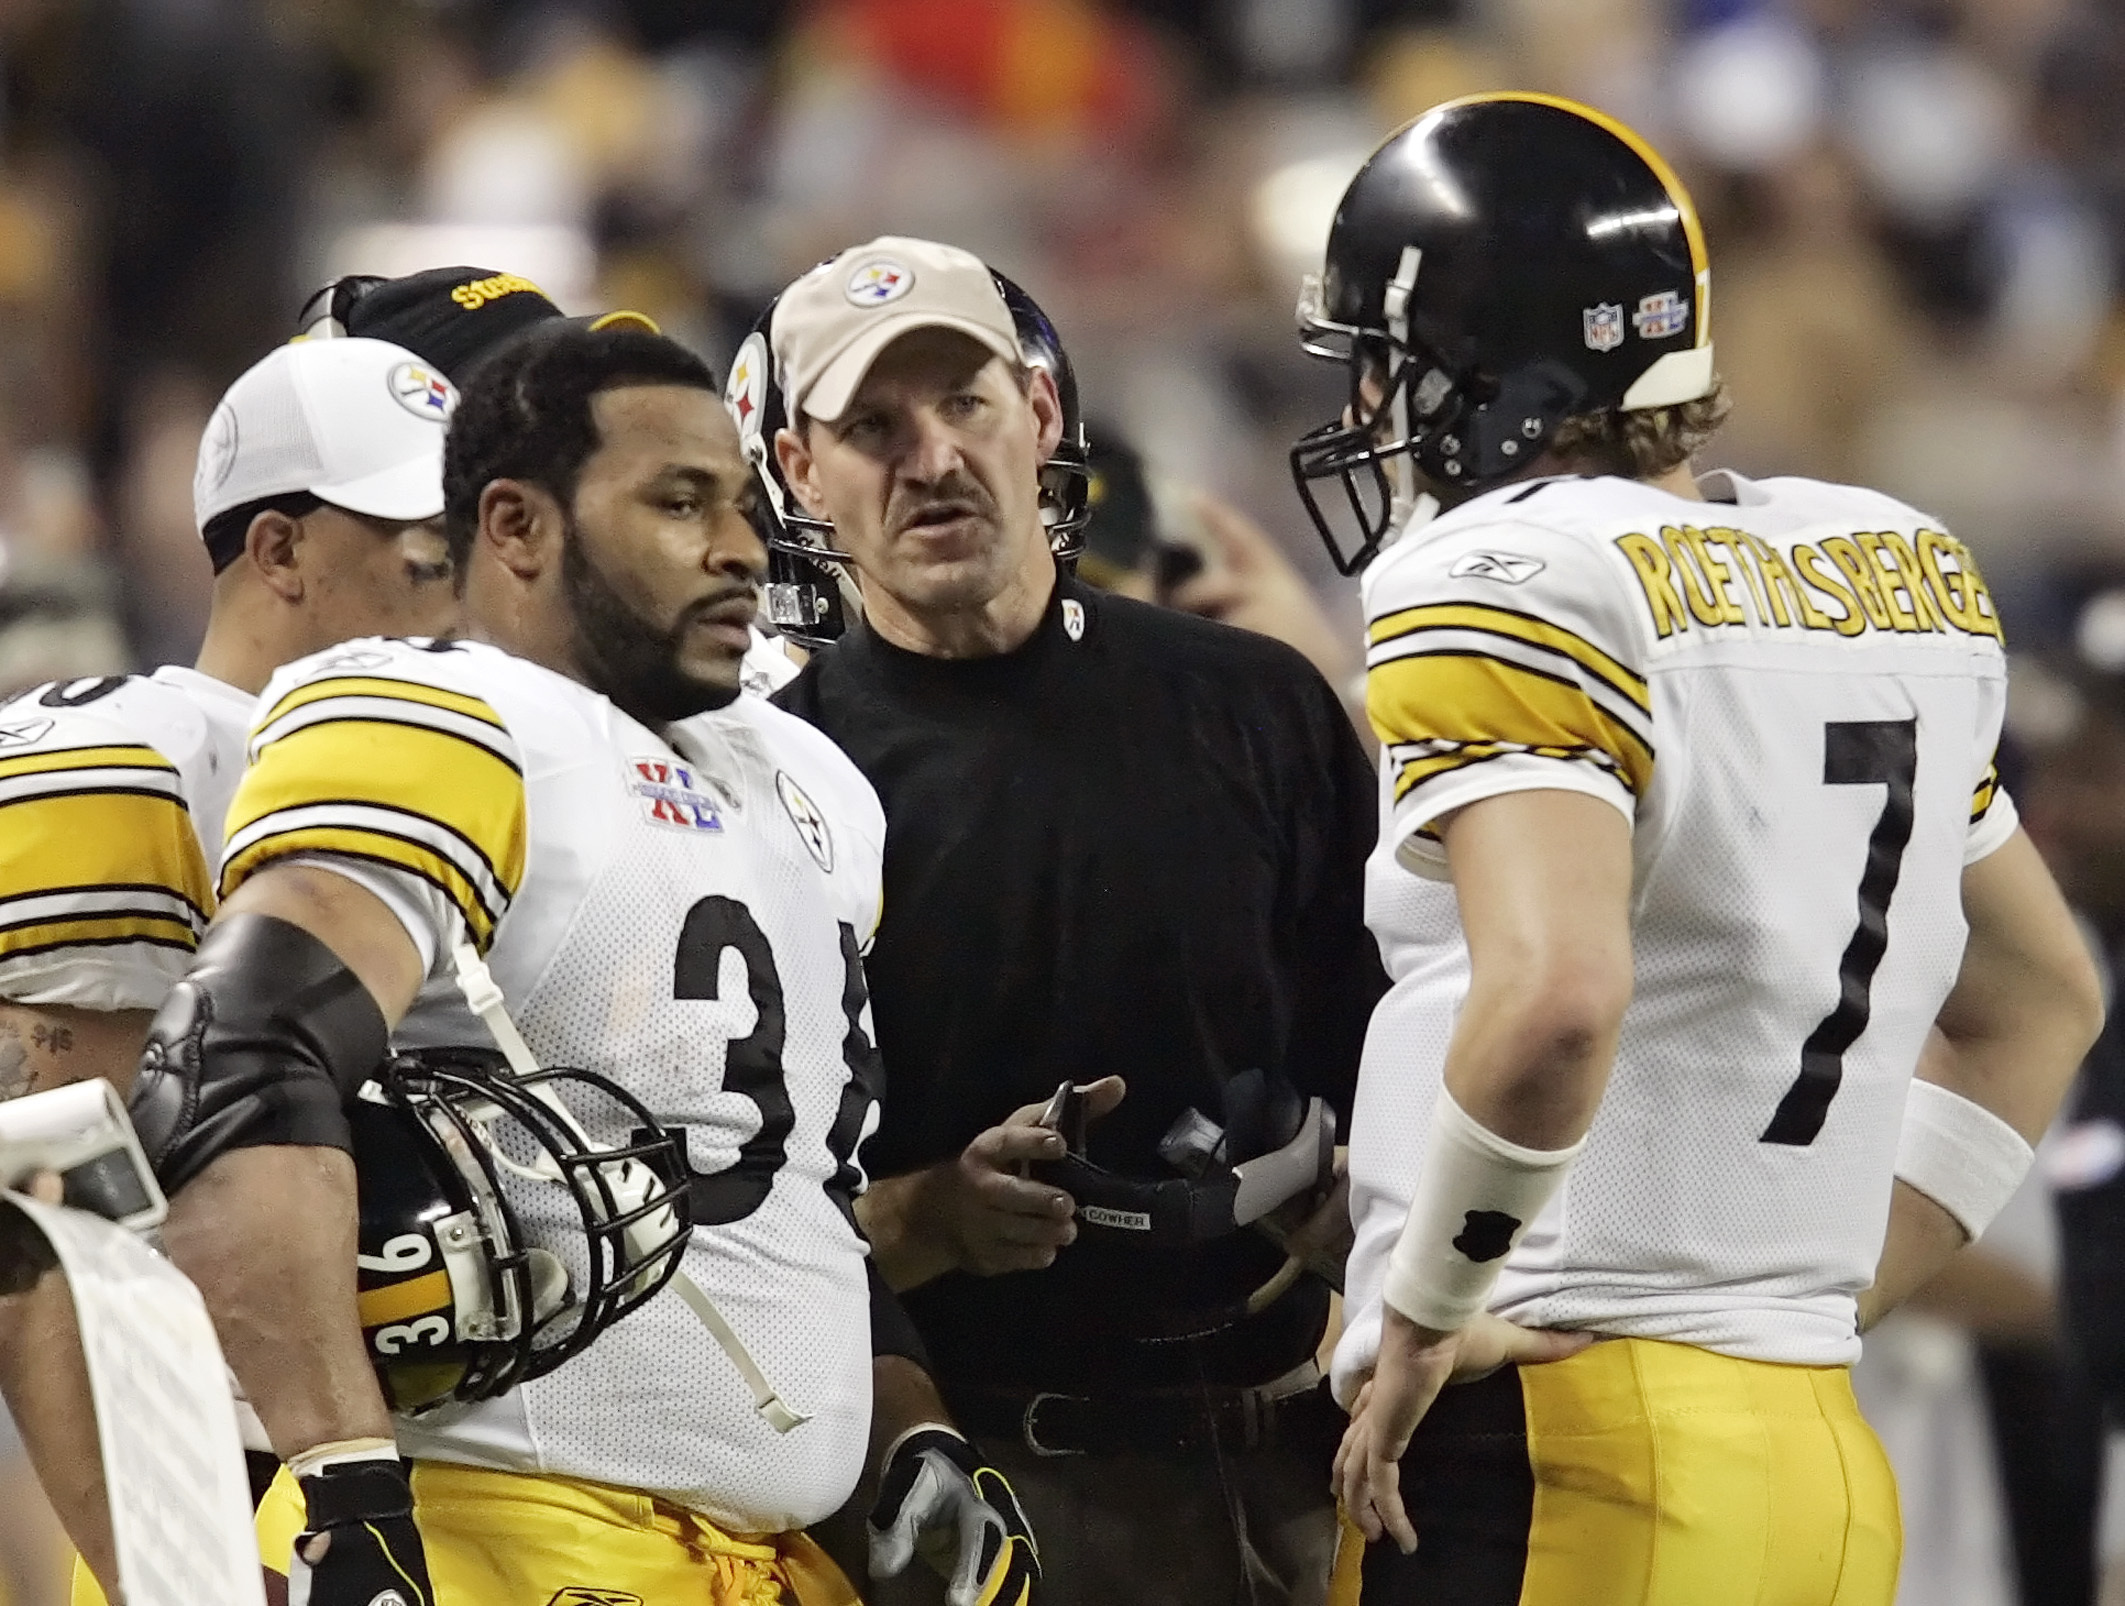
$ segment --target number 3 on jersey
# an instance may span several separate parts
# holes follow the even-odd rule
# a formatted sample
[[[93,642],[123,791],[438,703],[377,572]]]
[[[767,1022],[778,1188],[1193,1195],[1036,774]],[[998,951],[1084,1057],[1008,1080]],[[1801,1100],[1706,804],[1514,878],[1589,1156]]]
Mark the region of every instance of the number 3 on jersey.
[[[1888,912],[1913,827],[1917,720],[1834,722],[1826,725],[1824,782],[1828,785],[1884,785],[1883,807],[1872,830],[1857,894],[1858,920],[1838,967],[1838,1000],[1802,1045],[1800,1070],[1759,1141],[1806,1147],[1819,1135],[1842,1079],[1844,1054],[1863,1033],[1871,1015],[1871,982],[1886,952]]]
[[[691,1186],[692,1216],[696,1226],[726,1225],[746,1218],[765,1202],[784,1163],[796,1116],[783,1065],[787,1019],[782,984],[770,942],[750,910],[735,899],[715,894],[696,902],[685,916],[674,960],[674,998],[717,1000],[723,953],[734,948],[742,958],[756,1018],[750,1033],[727,1044],[722,1091],[747,1098],[759,1113],[759,1129],[741,1144],[731,1166],[711,1174],[694,1173]],[[847,971],[842,1001],[849,1026],[843,1045],[849,1078],[826,1143],[838,1166],[830,1186],[846,1214],[858,1178],[852,1158],[878,1085],[876,1050],[860,1024],[868,998],[853,928],[840,923],[840,945]]]

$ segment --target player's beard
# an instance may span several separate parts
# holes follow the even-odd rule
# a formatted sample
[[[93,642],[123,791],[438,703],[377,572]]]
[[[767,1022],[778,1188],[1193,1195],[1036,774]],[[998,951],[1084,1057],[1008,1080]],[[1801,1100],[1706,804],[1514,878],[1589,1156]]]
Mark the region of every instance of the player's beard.
[[[567,516],[562,569],[563,590],[572,621],[576,659],[592,684],[622,710],[653,729],[733,702],[740,693],[735,671],[729,685],[688,673],[682,666],[683,639],[695,609],[689,607],[666,627],[642,615],[623,599],[592,560],[572,512]]]

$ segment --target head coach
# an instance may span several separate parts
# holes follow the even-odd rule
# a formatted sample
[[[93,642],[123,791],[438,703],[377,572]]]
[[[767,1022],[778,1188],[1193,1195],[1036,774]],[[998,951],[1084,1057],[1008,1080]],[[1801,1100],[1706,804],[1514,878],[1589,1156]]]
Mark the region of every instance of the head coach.
[[[962,250],[891,237],[843,253],[789,286],[765,321],[772,432],[748,418],[771,500],[848,564],[863,616],[776,698],[835,738],[880,791],[887,817],[883,921],[868,969],[888,1092],[865,1159],[876,1180],[860,1210],[882,1268],[906,1298],[952,1408],[1014,1480],[1042,1539],[1043,1605],[1319,1600],[1334,1521],[1323,1479],[1333,1431],[1312,1368],[1330,1297],[1256,1227],[1273,1206],[1286,1220],[1320,1207],[1330,1181],[1328,1112],[1346,1115],[1366,1019],[1385,982],[1361,909],[1361,869],[1375,838],[1375,781],[1332,690],[1298,654],[1263,637],[1101,593],[1078,583],[1053,556],[1042,479],[1068,423],[1053,372],[1028,361],[999,279]]]

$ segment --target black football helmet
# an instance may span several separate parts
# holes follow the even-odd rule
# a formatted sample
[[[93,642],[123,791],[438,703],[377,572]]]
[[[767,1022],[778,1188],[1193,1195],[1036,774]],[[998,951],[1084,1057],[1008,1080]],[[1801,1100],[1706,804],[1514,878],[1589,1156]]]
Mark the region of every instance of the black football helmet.
[[[832,523],[807,515],[784,480],[774,450],[775,435],[790,421],[778,366],[768,339],[779,297],[757,319],[731,367],[724,397],[737,423],[743,448],[756,470],[760,487],[755,523],[771,555],[765,595],[769,617],[781,634],[815,651],[840,638],[859,603],[845,553],[834,548]],[[1063,422],[1062,438],[1042,470],[1042,516],[1053,552],[1066,565],[1078,558],[1091,509],[1089,452],[1074,370],[1052,321],[1021,286],[990,270],[1016,326],[1023,362],[1050,373],[1060,400]]]
[[[385,1064],[349,1108],[359,1192],[358,1305],[364,1340],[391,1408],[402,1413],[491,1398],[554,1369],[657,1294],[679,1269],[691,1225],[677,1141],[625,1090],[593,1072],[560,1069],[519,1077],[493,1052],[454,1048],[397,1055]]]
[[[1638,134],[1596,110],[1557,97],[1515,92],[1475,96],[1439,105],[1385,141],[1349,184],[1333,221],[1322,275],[1306,279],[1297,312],[1307,352],[1348,364],[1351,396],[1346,417],[1306,434],[1290,452],[1297,489],[1341,573],[1357,573],[1420,507],[1422,487],[1400,458],[1408,457],[1434,489],[1476,491],[1510,478],[1540,456],[1561,420],[1578,413],[1673,406],[1708,394],[1715,386],[1708,327],[1709,263],[1692,200],[1666,163]],[[1340,485],[1326,507],[1316,490],[1323,481]]]

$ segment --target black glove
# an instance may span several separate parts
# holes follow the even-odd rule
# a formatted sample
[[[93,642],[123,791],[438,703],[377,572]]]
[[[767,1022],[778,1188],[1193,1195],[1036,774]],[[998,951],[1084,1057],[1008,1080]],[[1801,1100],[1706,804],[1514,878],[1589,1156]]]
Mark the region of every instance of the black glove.
[[[917,1551],[947,1580],[947,1606],[1030,1606],[1040,1574],[1036,1542],[1022,1508],[1003,1473],[983,1464],[975,1448],[957,1433],[938,1425],[908,1433],[893,1449],[883,1470],[879,1498],[868,1520],[870,1572],[873,1578],[897,1577]]]
[[[300,1479],[307,1510],[307,1528],[296,1538],[289,1566],[288,1606],[433,1606],[434,1598],[420,1537],[414,1523],[409,1474],[403,1461],[378,1460],[344,1463]],[[325,1554],[313,1563],[304,1559],[320,1536],[330,1536]]]

